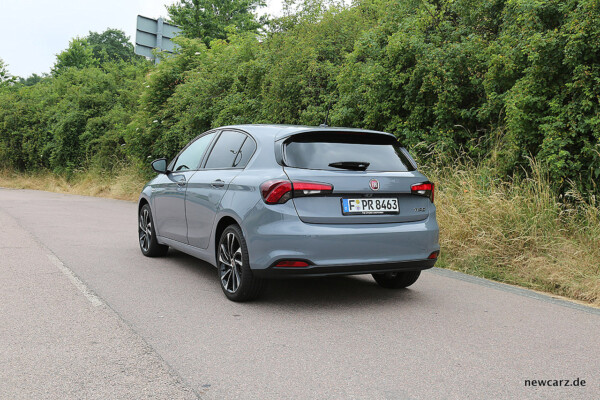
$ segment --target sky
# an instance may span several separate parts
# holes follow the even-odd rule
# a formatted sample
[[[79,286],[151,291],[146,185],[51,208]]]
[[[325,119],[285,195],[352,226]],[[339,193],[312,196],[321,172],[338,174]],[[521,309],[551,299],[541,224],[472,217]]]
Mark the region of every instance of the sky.
[[[83,37],[88,35],[90,31],[102,32],[109,28],[123,30],[135,43],[135,29],[137,14],[152,18],[167,17],[165,5],[172,4],[175,0],[0,0],[0,57],[8,66],[9,73],[14,76],[26,77],[35,74],[49,73],[55,62],[56,55],[68,47],[70,40],[76,36]],[[260,14],[268,13],[274,15],[281,15],[282,0],[267,0],[267,9],[260,10]]]

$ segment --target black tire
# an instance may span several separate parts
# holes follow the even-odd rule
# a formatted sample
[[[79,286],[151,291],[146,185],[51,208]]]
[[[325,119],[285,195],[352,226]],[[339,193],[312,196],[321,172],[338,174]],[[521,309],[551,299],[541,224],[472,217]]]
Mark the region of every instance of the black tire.
[[[138,235],[140,248],[144,256],[151,257],[158,257],[166,255],[168,251],[168,246],[162,245],[157,242],[151,210],[149,205],[145,204],[139,211],[138,220]]]
[[[254,276],[249,265],[249,257],[246,242],[239,226],[235,225],[229,225],[223,232],[220,237],[217,249],[217,265],[219,279],[223,292],[228,299],[237,302],[241,302],[253,300],[259,297],[265,286],[264,280],[259,279]]]
[[[405,288],[415,283],[420,275],[421,271],[393,271],[395,272],[376,273],[372,275],[375,280],[381,287],[391,289],[396,289]]]

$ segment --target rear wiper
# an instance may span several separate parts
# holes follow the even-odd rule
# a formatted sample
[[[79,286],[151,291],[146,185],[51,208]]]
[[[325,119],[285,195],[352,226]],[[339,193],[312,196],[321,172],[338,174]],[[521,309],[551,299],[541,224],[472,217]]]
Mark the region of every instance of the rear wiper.
[[[352,170],[363,171],[367,169],[370,164],[369,162],[349,161],[343,161],[341,162],[335,162],[328,164],[331,167],[343,169]]]

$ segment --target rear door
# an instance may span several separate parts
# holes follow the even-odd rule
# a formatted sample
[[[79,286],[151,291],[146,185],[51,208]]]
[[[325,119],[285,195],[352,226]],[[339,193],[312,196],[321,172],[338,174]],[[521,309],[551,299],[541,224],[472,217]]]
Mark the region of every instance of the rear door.
[[[225,130],[221,133],[211,151],[203,167],[190,178],[186,194],[187,240],[189,244],[203,249],[208,247],[214,222],[220,203],[232,180],[243,169],[254,152],[256,145],[253,139],[242,132]]]
[[[337,224],[388,223],[411,222],[427,219],[431,202],[429,198],[411,194],[411,185],[428,181],[425,177],[415,169],[396,143],[396,139],[392,135],[357,132],[313,132],[294,135],[283,142],[283,155],[284,169],[291,181],[303,181],[329,184],[333,186],[333,192],[326,195],[295,197],[293,202],[301,220],[308,223]]]

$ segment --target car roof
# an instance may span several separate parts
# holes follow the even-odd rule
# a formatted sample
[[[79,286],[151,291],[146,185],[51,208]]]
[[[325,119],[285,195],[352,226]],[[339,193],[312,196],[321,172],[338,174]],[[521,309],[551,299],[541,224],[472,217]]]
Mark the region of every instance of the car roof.
[[[357,132],[377,134],[381,134],[394,137],[392,134],[380,131],[352,128],[342,127],[289,125],[267,124],[246,124],[244,125],[231,125],[218,128],[219,129],[237,129],[245,131],[253,136],[257,138],[270,138],[275,141],[280,140],[299,133],[316,132]]]

